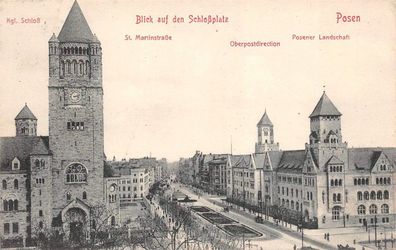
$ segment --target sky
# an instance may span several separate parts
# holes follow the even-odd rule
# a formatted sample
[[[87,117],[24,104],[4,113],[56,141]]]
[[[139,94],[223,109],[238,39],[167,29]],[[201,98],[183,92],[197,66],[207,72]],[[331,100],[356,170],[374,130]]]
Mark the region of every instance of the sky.
[[[396,147],[396,52],[396,5],[390,1],[260,1],[168,1],[78,0],[79,4],[92,30],[100,40],[103,50],[103,67],[105,150],[107,157],[126,158],[149,156],[177,160],[181,157],[190,157],[198,150],[207,153],[231,153],[238,154],[253,153],[257,136],[256,125],[266,109],[274,125],[275,137],[282,150],[303,149],[309,135],[309,116],[324,90],[342,114],[343,139],[352,147]],[[48,135],[48,41],[53,32],[58,35],[74,0],[53,1],[49,0],[1,0],[0,5],[0,136],[15,136],[14,118],[26,102],[38,119],[38,135]],[[228,17],[229,22],[215,24],[189,23],[188,15],[216,15]],[[259,41],[280,41],[280,47],[231,47],[230,41],[244,42]],[[136,35],[171,35],[172,41],[140,41],[134,39]],[[360,22],[336,23],[337,14],[360,16]],[[156,17],[185,17],[185,23],[156,23]],[[319,40],[318,35],[350,35],[350,40],[327,41]],[[41,23],[17,24],[11,25],[6,19],[38,18]],[[136,24],[136,15],[152,15],[155,23]],[[315,36],[315,40],[292,40],[292,34]],[[131,35],[132,41],[126,41],[124,35]]]

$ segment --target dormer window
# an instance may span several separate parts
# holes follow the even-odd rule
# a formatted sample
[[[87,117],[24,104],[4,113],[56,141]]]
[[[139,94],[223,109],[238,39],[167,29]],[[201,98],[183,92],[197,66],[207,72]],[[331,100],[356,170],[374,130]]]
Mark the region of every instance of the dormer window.
[[[12,170],[19,170],[20,168],[20,162],[18,158],[16,157],[15,157],[12,162]]]

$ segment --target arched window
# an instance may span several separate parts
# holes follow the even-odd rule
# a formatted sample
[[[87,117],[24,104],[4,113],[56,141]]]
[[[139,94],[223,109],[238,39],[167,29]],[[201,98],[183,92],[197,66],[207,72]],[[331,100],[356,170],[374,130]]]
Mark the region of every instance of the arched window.
[[[3,190],[7,189],[7,181],[6,180],[2,180],[2,189],[5,189]]]
[[[389,193],[386,189],[384,192],[384,199],[389,199]]]
[[[84,191],[82,195],[82,197],[84,200],[87,199],[87,193]]]
[[[82,75],[84,74],[83,70],[84,70],[83,62],[80,62],[79,65],[79,74]]]
[[[83,48],[83,55],[86,55],[86,48]]]
[[[382,206],[381,204],[381,213],[384,214],[388,214],[389,212],[389,206],[387,204],[383,204]]]
[[[78,47],[75,47],[75,54],[78,54]]]
[[[71,199],[71,195],[69,191],[66,195],[67,201],[70,201]]]
[[[336,202],[337,200],[337,196],[334,192],[333,197],[333,202]]]
[[[364,193],[364,198],[365,200],[369,200],[369,193],[370,192],[366,191]]]
[[[337,200],[338,202],[341,201],[341,194],[339,192],[337,195]]]
[[[65,72],[65,64],[63,60],[61,62],[61,68],[60,75],[63,76],[64,76]]]
[[[376,183],[378,186],[379,182],[379,179],[377,177],[376,179]]]
[[[8,211],[8,201],[7,200],[3,200],[3,211]]]
[[[339,179],[339,186],[342,186],[342,181],[343,180]]]
[[[78,163],[73,163],[66,168],[66,182],[69,183],[82,183],[87,182],[87,169],[82,164]]]
[[[37,158],[34,162],[35,167],[38,168],[40,167],[40,162]]]
[[[373,200],[377,199],[376,198],[376,195],[375,191],[371,191],[370,195],[370,199]]]
[[[379,183],[381,186],[383,183],[383,178],[380,178]]]
[[[289,208],[289,200],[286,200],[286,207]]]
[[[369,178],[366,178],[366,182],[365,185],[369,185]]]
[[[77,74],[78,69],[77,68],[77,61],[73,60],[73,73],[76,74]]]
[[[340,213],[341,207],[337,206],[336,206],[332,208],[332,220],[339,220],[340,218]]]
[[[291,209],[294,209],[294,201],[291,201]]]
[[[71,50],[71,54],[74,54],[74,48],[72,46]]]
[[[17,212],[18,208],[18,200],[15,199],[14,202],[14,210],[16,210]]]
[[[79,54],[82,54],[82,49],[83,48],[79,47]]]
[[[114,226],[115,226],[115,216],[112,216],[111,219],[111,225]]]
[[[19,184],[17,179],[14,179],[14,189],[18,189],[19,188]]]
[[[357,179],[354,179],[354,185],[357,185]]]
[[[358,208],[358,213],[359,215],[364,214],[366,213],[366,209],[364,205],[359,205]]]
[[[45,160],[43,159],[41,159],[40,163],[42,168],[43,167],[45,166]]]
[[[332,179],[330,183],[332,183],[329,185],[334,186],[334,180]]]
[[[377,194],[377,198],[378,200],[382,200],[382,191],[378,191]]]
[[[70,48],[68,46],[67,50],[67,54],[70,54]]]
[[[296,202],[296,210],[299,211],[299,202]]]
[[[67,73],[70,74],[71,74],[71,63],[68,59],[67,61]]]
[[[387,179],[387,184],[390,185],[391,183],[391,178],[389,176]]]
[[[13,200],[9,200],[8,203],[8,211],[13,211],[14,209],[14,204]]]
[[[359,177],[358,181],[358,185],[359,185],[363,184],[361,183],[362,181]]]
[[[371,204],[373,205],[370,205],[369,210],[370,214],[377,214],[377,206],[375,204]]]
[[[357,197],[360,202],[363,198],[362,192],[359,191],[357,194]]]
[[[90,65],[89,61],[87,61],[86,60],[85,65],[86,69],[85,72],[88,76],[90,73]]]

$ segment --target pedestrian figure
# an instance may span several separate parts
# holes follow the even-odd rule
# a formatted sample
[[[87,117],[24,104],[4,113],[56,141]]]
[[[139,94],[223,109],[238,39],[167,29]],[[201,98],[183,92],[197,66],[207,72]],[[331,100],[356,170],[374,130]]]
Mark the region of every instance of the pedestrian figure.
[[[297,250],[295,249],[297,248],[295,244],[294,243],[293,250]]]
[[[327,235],[328,234],[324,233],[324,239],[327,239]]]
[[[329,238],[330,234],[328,232],[327,234],[327,241],[329,241]]]

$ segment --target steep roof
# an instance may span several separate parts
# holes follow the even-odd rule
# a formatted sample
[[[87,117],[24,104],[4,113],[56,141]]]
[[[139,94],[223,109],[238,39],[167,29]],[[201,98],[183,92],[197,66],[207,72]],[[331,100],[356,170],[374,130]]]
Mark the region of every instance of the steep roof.
[[[348,164],[351,169],[355,168],[357,170],[371,170],[372,168],[375,164],[382,152],[383,153],[388,157],[388,158],[395,167],[396,165],[396,148],[350,148],[352,149],[348,149],[348,159],[349,163]]]
[[[268,153],[272,167],[273,170],[275,170],[278,166],[282,157],[283,153],[283,151],[269,151]]]
[[[251,163],[251,155],[231,155],[231,163],[233,167],[238,168],[249,168]]]
[[[301,172],[303,169],[303,167],[305,159],[305,154],[306,154],[305,150],[295,150],[291,151],[283,151],[283,153],[280,161],[277,168],[277,171],[288,172]]]
[[[24,119],[28,119],[37,120],[37,119],[33,113],[32,112],[27,105],[26,103],[25,105],[18,114],[15,118],[15,120]]]
[[[0,137],[0,171],[11,171],[12,168],[11,163],[14,158],[17,157],[21,163],[20,168],[22,170],[28,170],[30,165],[30,155],[35,154],[48,155],[50,154],[48,138],[47,136],[31,136],[27,137]]]
[[[266,112],[265,110],[265,112],[260,120],[257,125],[258,126],[260,125],[273,126],[273,125]]]
[[[76,1],[75,1],[58,36],[58,40],[61,42],[95,42],[95,37],[94,37],[90,28],[83,14],[81,9]]]
[[[342,115],[338,110],[333,103],[326,94],[324,91],[323,94],[318,102],[310,116],[309,115],[310,118],[318,116],[324,116],[329,115],[336,116],[340,116]]]

